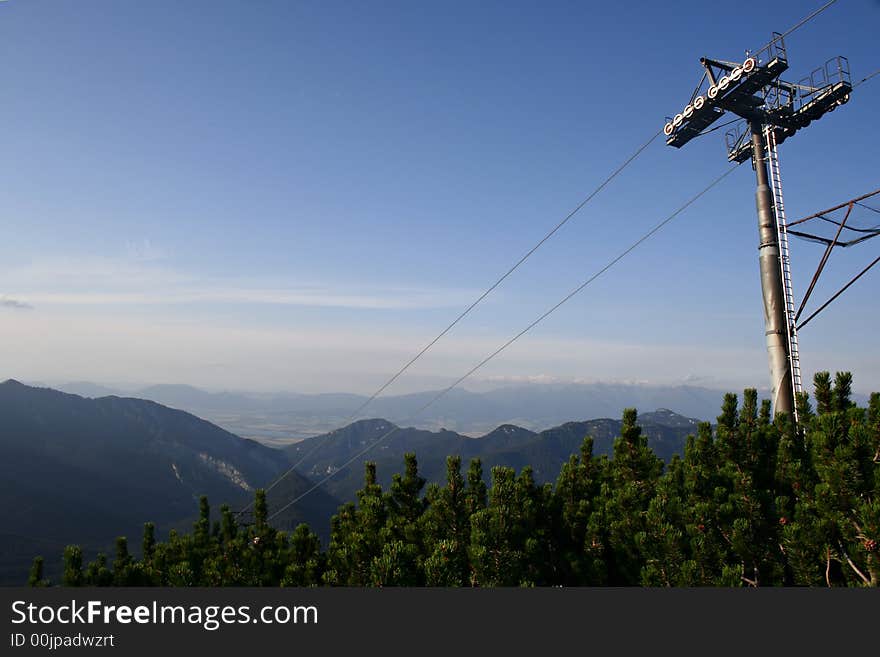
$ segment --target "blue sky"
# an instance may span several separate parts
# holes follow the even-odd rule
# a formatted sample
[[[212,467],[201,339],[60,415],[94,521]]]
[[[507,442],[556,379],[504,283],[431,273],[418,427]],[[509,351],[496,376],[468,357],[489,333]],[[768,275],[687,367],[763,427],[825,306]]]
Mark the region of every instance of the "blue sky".
[[[736,4],[543,2],[373,2],[13,0],[0,4],[0,121],[5,128],[0,166],[0,333],[0,377],[50,381],[184,382],[213,388],[372,391],[455,316],[685,103],[701,74],[700,55],[736,60],[822,3],[744,1]],[[748,164],[482,372],[478,380],[634,380],[658,383],[689,381],[727,389],[767,382],[757,260],[753,172]],[[722,130],[675,151],[659,140],[389,392],[435,387],[464,372],[726,169]],[[809,214],[880,186],[878,176],[880,77],[856,90],[852,102],[781,146],[788,218]],[[851,369],[858,389],[880,389],[880,358],[871,338],[880,315],[876,301],[877,273],[873,271],[802,332],[803,369]],[[855,80],[880,67],[876,36],[880,5],[876,0],[842,0],[787,39],[791,80],[838,54],[848,55]],[[813,299],[818,303],[877,255],[874,242],[835,255]],[[795,285],[801,294],[822,251],[818,245],[794,242]]]

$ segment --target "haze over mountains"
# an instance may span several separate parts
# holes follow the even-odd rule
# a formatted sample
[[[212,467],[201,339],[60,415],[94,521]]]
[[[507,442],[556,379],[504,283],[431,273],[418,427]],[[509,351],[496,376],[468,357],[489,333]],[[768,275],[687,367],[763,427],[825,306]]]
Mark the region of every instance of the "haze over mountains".
[[[502,424],[512,424],[535,431],[584,418],[619,418],[624,408],[631,407],[647,410],[667,408],[688,417],[713,421],[720,411],[722,391],[702,387],[682,385],[671,386],[613,383],[510,384],[484,392],[455,389],[418,417],[412,418],[413,413],[435,395],[436,390],[375,399],[364,412],[367,417],[383,418],[391,422],[431,430],[448,429],[470,436],[484,435]],[[53,386],[61,390],[89,397],[116,395],[144,398],[203,417],[236,434],[276,446],[338,429],[365,400],[365,396],[343,393],[320,394],[220,392],[209,392],[186,385],[157,385],[126,392],[86,382]]]
[[[207,495],[215,511],[223,502],[238,510],[251,501],[254,489],[265,486],[296,462],[299,467],[268,493],[270,512],[293,499],[332,472],[335,477],[272,521],[278,528],[289,529],[305,521],[324,539],[329,533],[329,520],[342,501],[354,500],[363,480],[363,460],[376,460],[380,479],[387,486],[393,473],[402,471],[404,452],[416,451],[422,473],[431,483],[444,481],[446,456],[481,457],[487,481],[492,466],[533,467],[537,481],[554,481],[562,462],[579,449],[586,434],[594,437],[596,453],[609,453],[621,421],[610,419],[570,422],[539,432],[505,423],[477,439],[446,429],[435,432],[406,426],[363,456],[359,454],[394,426],[386,419],[370,419],[278,449],[238,436],[194,415],[148,400],[107,395],[94,399],[8,380],[0,385],[0,497],[5,526],[0,532],[0,583],[20,584],[34,555],[43,554],[50,574],[58,567],[65,544],[78,543],[92,556],[98,551],[111,552],[115,536],[125,535],[136,552],[144,521],[154,521],[161,535],[172,529],[188,529],[197,513],[199,495]],[[695,432],[697,421],[665,410],[642,414],[639,418],[653,448],[664,460],[681,451],[686,435]],[[248,397],[206,393],[191,388],[162,386],[150,390],[156,396],[174,393],[176,402],[219,404],[217,400],[242,404]],[[333,410],[355,397],[324,395],[308,400],[311,409]],[[475,404],[480,395],[464,396]],[[352,464],[338,472],[354,456]]]

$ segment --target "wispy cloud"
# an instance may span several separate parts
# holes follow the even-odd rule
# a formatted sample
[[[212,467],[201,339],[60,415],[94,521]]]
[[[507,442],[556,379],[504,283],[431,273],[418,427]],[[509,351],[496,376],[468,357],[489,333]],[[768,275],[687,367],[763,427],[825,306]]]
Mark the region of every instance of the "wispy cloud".
[[[372,288],[364,285],[340,286],[316,285],[307,282],[289,286],[258,278],[196,276],[186,271],[171,267],[153,252],[149,242],[127,251],[127,257],[114,258],[60,259],[38,261],[14,270],[2,272],[4,281],[13,287],[13,292],[41,305],[90,306],[188,304],[252,304],[363,309],[420,309],[449,307],[463,304],[473,295],[473,291],[418,288]]]
[[[0,307],[9,308],[16,310],[30,310],[34,308],[31,304],[17,299],[2,295],[0,298]]]
[[[320,326],[247,326],[152,316],[148,322],[141,317],[128,317],[112,306],[81,314],[41,306],[41,311],[15,322],[0,322],[0,344],[16,344],[16,348],[3,356],[4,371],[17,378],[124,381],[135,375],[140,381],[186,381],[194,384],[256,390],[283,389],[314,392],[349,391],[370,393],[425,344],[425,332],[401,325],[330,323]],[[705,372],[724,371],[726,379],[718,385],[741,387],[743,382],[753,385],[763,373],[766,359],[760,347],[746,351],[719,347],[708,349],[692,346],[646,346],[594,340],[531,336],[517,343],[481,370],[476,381],[547,383],[590,380],[622,382],[640,380],[662,383],[678,381],[693,371],[693,363],[701,363]],[[451,383],[496,349],[507,335],[462,333],[446,336],[390,393],[410,392]],[[863,370],[876,371],[876,363],[865,362]]]
[[[276,289],[207,287],[203,289],[183,289],[159,293],[139,292],[104,292],[34,293],[27,295],[35,301],[44,304],[71,305],[147,305],[204,303],[223,304],[263,304],[362,309],[418,309],[442,307],[461,304],[466,298],[427,291],[381,291],[370,294],[346,294],[330,290]]]
[[[548,385],[562,383],[572,383],[576,381],[571,377],[562,377],[546,374],[535,374],[531,375],[527,374],[525,375],[497,375],[482,377],[480,379],[488,383],[507,384],[539,384]]]

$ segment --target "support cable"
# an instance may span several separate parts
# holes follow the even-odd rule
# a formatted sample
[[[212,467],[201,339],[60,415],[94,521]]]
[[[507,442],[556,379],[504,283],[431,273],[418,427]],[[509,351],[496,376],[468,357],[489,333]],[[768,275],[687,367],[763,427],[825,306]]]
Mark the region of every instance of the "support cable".
[[[497,356],[583,290],[630,253],[660,230],[734,171],[739,165],[727,169],[727,170],[632,244],[518,333],[508,340],[449,386],[441,391],[400,424],[408,422],[414,419]],[[322,478],[311,487],[274,512],[267,520],[272,520],[291,506],[322,486],[335,475],[349,466],[399,430],[399,425],[394,427],[351,457],[331,473]]]
[[[345,423],[348,424],[423,355],[465,317],[483,300],[562,227],[584,206],[646,149],[662,133],[662,129],[656,133],[646,142],[641,146],[619,167],[613,172],[592,192],[516,263],[441,332],[364,402],[350,417]],[[784,33],[783,37],[787,36],[817,16],[836,2],[837,0],[830,1],[804,18]],[[300,459],[266,488],[266,493],[273,488],[321,446],[319,442],[314,448]],[[250,503],[244,510],[251,507]]]
[[[693,103],[703,83],[707,76],[707,72],[704,71],[702,76],[693,91],[690,99],[687,104]]]
[[[873,233],[880,230],[880,225],[876,225],[868,228],[860,228],[847,225],[844,228],[849,231],[864,233]],[[840,226],[841,222],[829,218],[823,215],[819,215],[817,218],[828,223],[838,226]],[[855,205],[859,205],[865,207],[870,207],[856,202]]]
[[[855,84],[851,87],[854,89],[873,78],[879,74],[880,74],[880,68],[860,80]]]
[[[863,242],[878,236],[880,236],[880,228],[867,231],[858,231],[868,233],[859,237],[845,242],[837,241],[834,246],[842,248],[846,248]],[[805,240],[825,245],[829,245],[833,242],[830,238],[805,232],[791,230],[787,233]]]
[[[797,330],[799,330],[812,320],[817,315],[840,296],[845,291],[875,265],[880,261],[880,256],[879,256],[844,286],[797,327]]]
[[[705,135],[737,122],[744,120],[740,117],[730,120],[716,126],[707,129],[697,134],[695,138]]]
[[[880,194],[880,188],[873,191],[839,204],[833,207],[813,214],[795,221],[786,223],[786,228],[789,228],[807,221],[846,207],[851,203],[857,203],[875,195]]]
[[[880,213],[880,209],[878,209],[864,203],[861,203],[857,202],[856,204],[867,209],[872,211],[876,213]]]
[[[441,339],[449,332],[537,251],[542,246],[577,214],[585,206],[632,163],[636,159],[663,133],[661,129],[640,146],[619,166],[613,171],[571,211],[533,246],[515,263],[450,323],[369,397],[345,420],[340,428],[348,425],[371,403],[401,376]],[[265,490],[270,491],[320,448],[321,443],[317,443],[314,447],[272,482]],[[253,503],[252,502],[238,513],[248,510]]]
[[[773,42],[783,37],[783,39],[807,23],[833,5],[838,1],[836,0],[831,0],[811,13],[785,32],[780,35],[769,42],[765,46],[753,52],[760,52],[769,46],[773,44]]]
[[[850,203],[846,213],[832,241],[827,245],[816,271],[801,302],[793,321],[796,324],[800,317],[830,256],[833,249],[853,209],[853,204]]]

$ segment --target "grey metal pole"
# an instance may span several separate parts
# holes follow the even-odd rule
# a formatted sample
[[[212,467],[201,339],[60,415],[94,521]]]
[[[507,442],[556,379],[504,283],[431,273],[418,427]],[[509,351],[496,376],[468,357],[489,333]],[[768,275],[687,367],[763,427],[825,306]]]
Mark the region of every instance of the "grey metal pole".
[[[785,312],[785,300],[780,261],[776,222],[768,174],[765,141],[762,126],[758,121],[750,121],[751,138],[757,183],[756,196],[759,236],[759,258],[764,310],[765,329],[771,384],[771,391],[774,413],[782,412],[791,415],[795,406],[789,356],[788,325]]]

